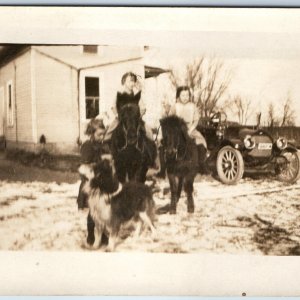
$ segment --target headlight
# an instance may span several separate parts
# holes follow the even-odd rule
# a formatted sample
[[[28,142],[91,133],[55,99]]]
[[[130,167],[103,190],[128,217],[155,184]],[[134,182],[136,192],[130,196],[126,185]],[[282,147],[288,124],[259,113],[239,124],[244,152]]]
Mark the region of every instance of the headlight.
[[[244,140],[244,144],[246,149],[250,150],[254,148],[256,144],[255,141],[255,139],[249,135],[247,135]]]
[[[285,149],[287,146],[287,140],[284,138],[281,137],[277,139],[276,144],[277,148],[281,150]]]

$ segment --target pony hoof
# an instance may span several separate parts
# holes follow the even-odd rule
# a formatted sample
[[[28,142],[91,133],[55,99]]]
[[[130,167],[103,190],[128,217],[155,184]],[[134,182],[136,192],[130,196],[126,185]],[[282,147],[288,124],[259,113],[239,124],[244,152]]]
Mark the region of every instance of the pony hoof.
[[[194,207],[190,207],[192,208],[188,208],[188,213],[194,213]]]
[[[159,242],[159,238],[157,237],[152,237],[152,242],[156,243]]]
[[[169,213],[173,215],[176,214],[176,209],[170,209]]]

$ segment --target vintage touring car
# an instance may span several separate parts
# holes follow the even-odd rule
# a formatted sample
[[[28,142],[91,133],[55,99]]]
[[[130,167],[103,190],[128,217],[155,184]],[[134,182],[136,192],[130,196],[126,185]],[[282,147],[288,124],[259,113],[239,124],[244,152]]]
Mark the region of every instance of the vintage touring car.
[[[203,134],[206,139],[208,147],[208,157],[206,163],[207,167],[213,172],[213,175],[218,177],[220,181],[226,184],[235,184],[243,177],[244,173],[263,172],[268,172],[273,174],[281,181],[289,183],[294,183],[300,178],[300,156],[295,145],[291,144],[285,137],[274,138],[266,131],[262,129],[258,125],[253,128],[240,126],[239,123],[227,122],[226,114],[222,113],[215,113],[209,118],[204,118],[200,120],[199,125],[197,129]]]

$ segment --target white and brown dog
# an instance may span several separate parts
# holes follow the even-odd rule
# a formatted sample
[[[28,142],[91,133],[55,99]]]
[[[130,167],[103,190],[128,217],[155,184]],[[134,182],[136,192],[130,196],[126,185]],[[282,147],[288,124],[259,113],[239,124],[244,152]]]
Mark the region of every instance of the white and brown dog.
[[[95,241],[92,248],[99,248],[101,237],[105,229],[109,234],[109,241],[107,251],[114,251],[119,232],[122,225],[131,220],[137,222],[135,237],[139,236],[143,224],[149,227],[154,237],[156,234],[156,230],[153,224],[155,215],[155,204],[152,197],[151,188],[144,184],[136,182],[129,182],[122,185],[117,179],[114,168],[112,159],[110,155],[105,155],[100,163],[92,165],[80,165],[79,172],[85,176],[88,180],[82,190],[88,195],[88,203],[91,216],[95,223]]]

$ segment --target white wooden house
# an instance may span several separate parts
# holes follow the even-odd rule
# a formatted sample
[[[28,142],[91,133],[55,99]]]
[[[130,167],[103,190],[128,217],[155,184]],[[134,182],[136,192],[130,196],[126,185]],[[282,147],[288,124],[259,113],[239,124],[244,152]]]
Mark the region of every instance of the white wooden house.
[[[90,46],[77,45],[73,46],[9,45],[0,47],[0,136],[5,138],[7,147],[17,147],[32,151],[37,151],[42,147],[46,147],[50,152],[67,154],[72,153],[78,153],[79,142],[85,139],[84,133],[88,120],[100,113],[109,112],[114,103],[116,93],[120,86],[121,76],[126,72],[130,71],[134,72],[143,78],[157,75],[155,68],[148,68],[143,65],[143,55],[144,47]],[[44,135],[46,143],[42,146],[41,140]]]

